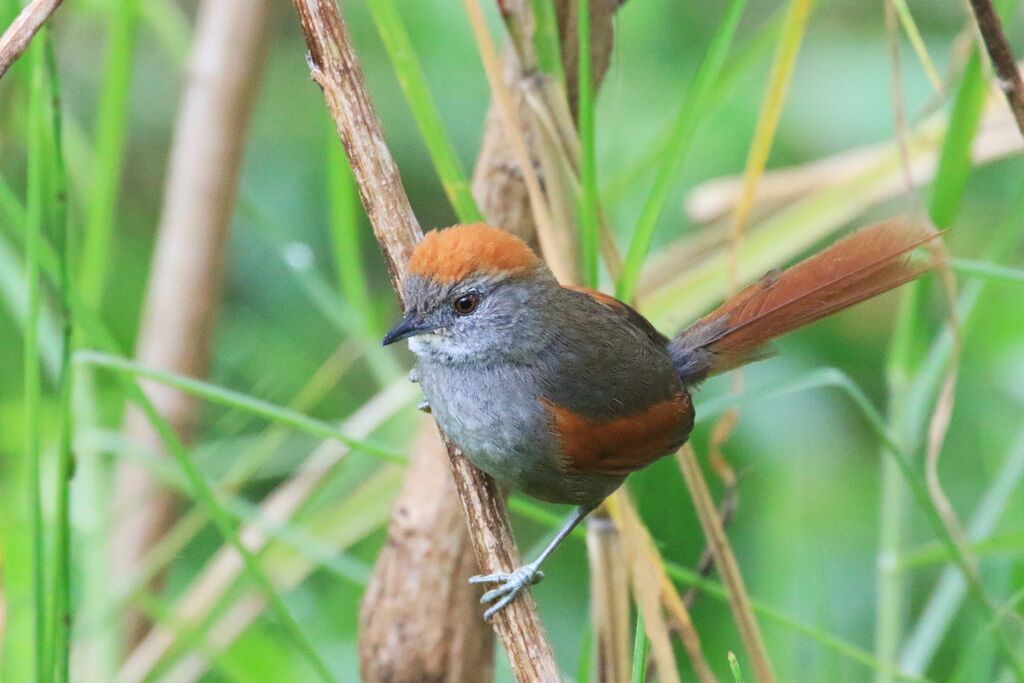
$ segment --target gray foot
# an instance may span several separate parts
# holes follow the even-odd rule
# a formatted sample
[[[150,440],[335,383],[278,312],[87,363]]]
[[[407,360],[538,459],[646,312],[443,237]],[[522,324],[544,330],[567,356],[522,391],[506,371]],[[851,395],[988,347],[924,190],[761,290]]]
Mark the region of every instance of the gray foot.
[[[498,587],[486,592],[481,599],[481,603],[493,603],[484,614],[484,619],[488,621],[499,611],[509,604],[523,589],[542,580],[544,576],[536,564],[527,564],[509,573],[501,572],[493,574],[472,576],[469,580],[470,584],[501,583]]]

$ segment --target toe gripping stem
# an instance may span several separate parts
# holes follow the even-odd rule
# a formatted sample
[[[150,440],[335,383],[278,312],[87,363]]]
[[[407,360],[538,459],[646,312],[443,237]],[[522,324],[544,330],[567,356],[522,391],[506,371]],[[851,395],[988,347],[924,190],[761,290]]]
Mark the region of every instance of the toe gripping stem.
[[[578,507],[552,540],[535,560],[512,571],[473,576],[468,581],[472,584],[484,584],[499,583],[497,587],[485,592],[481,599],[482,604],[494,603],[484,612],[484,620],[489,621],[527,587],[541,581],[545,577],[539,566],[596,505]]]

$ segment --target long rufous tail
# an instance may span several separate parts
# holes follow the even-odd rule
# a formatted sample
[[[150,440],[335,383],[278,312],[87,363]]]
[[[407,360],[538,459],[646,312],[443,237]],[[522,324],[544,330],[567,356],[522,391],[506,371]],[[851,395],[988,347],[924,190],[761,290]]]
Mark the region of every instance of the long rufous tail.
[[[855,231],[828,248],[782,272],[772,271],[699,320],[670,341],[669,348],[676,369],[685,384],[695,384],[709,376],[763,358],[766,354],[766,344],[777,337],[903,284],[936,266],[936,257],[930,253],[919,257],[911,252],[939,234],[929,227],[898,218]]]

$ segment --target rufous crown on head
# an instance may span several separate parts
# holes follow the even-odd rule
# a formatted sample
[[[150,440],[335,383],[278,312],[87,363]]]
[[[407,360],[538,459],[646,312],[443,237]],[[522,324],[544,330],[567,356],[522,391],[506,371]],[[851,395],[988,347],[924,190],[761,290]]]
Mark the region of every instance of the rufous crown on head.
[[[458,282],[472,275],[485,274],[514,276],[530,274],[541,260],[523,240],[503,230],[481,223],[448,227],[427,233],[414,250],[408,264],[408,272],[412,275],[445,283]]]

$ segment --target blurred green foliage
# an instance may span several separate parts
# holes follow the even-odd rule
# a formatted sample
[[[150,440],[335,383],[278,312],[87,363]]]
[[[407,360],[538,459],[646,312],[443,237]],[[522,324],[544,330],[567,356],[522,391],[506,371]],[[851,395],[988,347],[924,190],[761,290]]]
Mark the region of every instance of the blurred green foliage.
[[[274,3],[267,65],[250,129],[239,203],[232,230],[223,310],[216,332],[211,382],[285,406],[344,339],[365,337],[330,311],[369,309],[381,325],[399,312],[364,217],[359,258],[366,273],[366,301],[343,301],[331,242],[327,132],[330,127],[319,90],[311,83],[296,19],[288,3]],[[870,652],[874,644],[880,465],[878,440],[850,400],[836,390],[814,390],[747,406],[726,451],[741,478],[739,508],[729,531],[752,598]],[[627,245],[654,177],[654,158],[721,17],[721,3],[629,0],[616,18],[616,50],[596,106],[596,161],[602,205],[621,247]],[[114,122],[125,143],[99,313],[124,354],[133,348],[159,212],[170,138],[180,95],[195,3],[161,3],[143,9],[129,63],[128,107],[123,125]],[[796,164],[894,137],[889,58],[881,3],[823,0],[816,4],[768,167]],[[985,287],[963,341],[957,400],[939,471],[947,493],[962,519],[969,518],[1024,429],[1024,298],[1020,284],[993,283]],[[27,440],[23,393],[24,243],[13,209],[26,200],[30,64],[23,58],[0,84],[0,180],[0,282],[0,477],[11,479]],[[96,151],[105,49],[117,3],[93,0],[61,8],[53,27],[61,81],[74,245],[83,246],[94,193],[103,189]],[[396,2],[461,165],[471,169],[481,136],[489,91],[461,5],[447,0]],[[880,409],[886,407],[885,356],[898,298],[889,294],[780,342],[778,356],[747,371],[747,384],[755,394],[827,365],[847,373]],[[680,209],[686,192],[702,181],[742,171],[764,88],[772,45],[741,65],[712,113],[701,122],[654,233],[654,249],[700,229]],[[418,218],[426,228],[456,221],[365,3],[342,3],[387,137]],[[382,519],[367,512],[351,521],[377,526],[344,555],[356,579],[321,568],[284,598],[315,645],[343,681],[354,678],[360,585],[384,539]],[[987,261],[995,230],[1019,230],[1024,164],[1019,155],[966,172],[966,190],[947,242],[956,256]],[[563,671],[575,672],[588,628],[586,556],[582,543],[570,541],[553,557],[535,594]],[[693,567],[704,543],[675,462],[668,457],[630,479],[630,488],[666,560]],[[217,661],[205,681],[313,680],[312,672],[272,620],[264,616]],[[872,670],[772,621],[761,619],[769,652],[782,681],[862,681]],[[960,666],[966,681],[996,681],[1003,665],[983,640],[984,615],[968,607],[958,613],[926,674],[949,681]],[[239,451],[260,439],[267,426],[231,408],[206,403],[191,458],[210,477],[226,472]],[[1003,601],[1021,587],[1024,576],[1024,495],[1018,487],[992,535],[1011,539],[981,556],[981,575],[988,592]],[[930,0],[910,4],[926,45],[941,71],[951,63],[965,20],[961,5]],[[749,673],[726,603],[703,596],[692,613],[709,659],[723,681],[731,676],[726,652],[735,651]],[[351,414],[379,389],[378,367],[360,360],[307,413],[324,421]],[[364,452],[353,455],[299,515],[303,525],[323,517],[373,477],[380,464]],[[294,469],[317,443],[309,436],[291,432],[273,444],[273,455],[237,495],[253,504]],[[222,540],[207,528],[175,556],[155,613],[172,606]],[[916,122],[938,102],[905,37],[901,52],[907,116]],[[908,569],[904,604],[899,607],[905,630],[914,623],[944,565],[940,560]],[[114,377],[100,372],[92,399],[104,437],[117,427],[125,399]],[[4,599],[11,605],[31,599],[9,561],[22,527],[3,524]],[[947,312],[939,287],[930,287],[923,303],[921,346],[931,345]],[[903,523],[906,552],[935,548],[935,536],[918,509],[911,508]],[[750,1],[735,40],[743,43],[778,10],[779,2]],[[406,407],[374,437],[401,452],[414,417]],[[81,603],[81,576],[94,548],[73,545],[72,598]],[[548,527],[516,516],[523,551],[543,540]],[[5,486],[0,514],[21,524],[27,514]],[[729,392],[728,381],[714,380],[698,393],[697,405]],[[53,372],[44,372],[44,420],[56,402]],[[912,202],[902,198],[872,210],[871,216],[906,211]],[[1005,23],[1012,44],[1024,44],[1018,13]],[[15,0],[1,1],[0,16],[5,26],[18,10]],[[16,631],[8,629],[3,667],[11,667]],[[43,423],[44,449],[56,448],[56,426]],[[706,453],[709,423],[693,436],[699,453]],[[297,267],[292,257],[307,248],[313,259]],[[1005,265],[1024,267],[1019,246]],[[310,295],[325,284],[327,303]],[[97,625],[77,623],[74,638]],[[44,290],[52,306],[56,289],[49,283]]]

